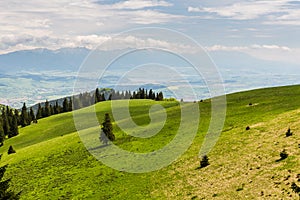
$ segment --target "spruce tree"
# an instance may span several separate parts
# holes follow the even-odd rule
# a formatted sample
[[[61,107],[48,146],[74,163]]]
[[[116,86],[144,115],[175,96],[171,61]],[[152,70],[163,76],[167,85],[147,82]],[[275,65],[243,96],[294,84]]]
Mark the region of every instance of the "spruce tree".
[[[53,109],[54,110],[54,114],[59,114],[60,113],[59,104],[58,106],[58,102],[57,100]]]
[[[10,131],[8,135],[9,138],[16,136],[19,134],[18,127],[17,117],[15,116],[13,116],[12,123],[10,127]]]
[[[28,117],[27,108],[25,103],[23,103],[23,105],[21,115],[21,126],[24,127],[28,125]]]
[[[69,99],[68,107],[68,111],[71,112],[73,109],[73,105],[72,98]]]
[[[19,112],[18,110],[14,110],[14,114],[17,120],[17,124],[20,125],[21,125],[20,121],[20,117]]]
[[[209,160],[207,155],[204,155],[201,160],[200,163],[200,168],[203,168],[209,165]]]
[[[17,193],[13,192],[14,191],[9,190],[9,186],[11,179],[3,180],[4,175],[6,171],[6,169],[8,165],[3,165],[5,166],[0,167],[0,199],[3,200],[18,200],[20,197],[21,192]],[[3,155],[0,155],[0,160],[2,156]]]
[[[35,123],[36,119],[36,118],[33,110],[31,106],[30,110],[30,114],[29,112],[31,120],[32,121],[34,121]]]
[[[13,149],[12,145],[10,145],[8,150],[8,154],[13,154],[17,152]]]
[[[7,115],[4,109],[2,111],[3,127],[3,128],[5,136],[7,136],[9,134],[10,130],[9,122],[7,116]]]
[[[50,107],[48,100],[46,100],[45,105],[45,115],[44,113],[45,117],[47,117],[51,116],[51,112]]]
[[[97,103],[101,101],[101,95],[98,88],[97,88],[95,92],[95,103]]]
[[[5,136],[3,128],[3,121],[1,116],[0,118],[0,147],[3,146],[5,138]]]
[[[108,113],[105,114],[104,122],[102,124],[102,130],[103,132],[110,141],[114,141],[115,139],[115,135],[113,133],[113,129],[110,117]]]
[[[49,107],[50,115],[49,116],[53,115],[54,113],[54,111],[52,106],[51,103]]]
[[[68,101],[66,97],[63,102],[63,112],[68,112],[69,106],[68,105]]]
[[[40,102],[38,105],[38,109],[36,115],[36,119],[41,119],[42,117],[42,108]]]
[[[28,115],[27,121],[27,125],[30,125],[32,121],[31,114],[30,116],[30,112],[31,111],[27,112],[27,117]]]

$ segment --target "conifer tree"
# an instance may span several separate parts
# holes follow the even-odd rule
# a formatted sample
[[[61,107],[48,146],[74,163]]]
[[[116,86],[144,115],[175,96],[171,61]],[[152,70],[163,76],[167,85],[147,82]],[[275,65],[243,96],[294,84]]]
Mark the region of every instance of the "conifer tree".
[[[25,103],[23,103],[23,105],[21,115],[21,126],[24,127],[28,125],[28,117],[27,108]]]
[[[12,154],[17,152],[13,149],[12,145],[10,145],[8,151],[8,155],[11,154]]]
[[[49,116],[53,115],[54,113],[54,111],[52,105],[50,104],[49,108],[50,114],[49,112],[50,115]]]
[[[68,107],[69,109],[68,102],[67,98],[66,97],[63,102],[63,112],[68,112]]]
[[[27,112],[27,117],[28,115],[27,121],[27,125],[30,125],[32,121],[31,114],[30,116],[30,112],[31,111]]]
[[[50,106],[48,100],[46,100],[45,105],[45,112],[44,116],[47,117],[49,117],[51,114]]]
[[[3,121],[1,116],[0,119],[0,147],[3,146],[4,140],[5,140],[5,136],[3,128]]]
[[[97,103],[101,101],[101,95],[98,88],[97,88],[95,92],[95,103]]]
[[[72,98],[69,99],[68,107],[68,111],[71,112],[73,109],[73,105]]]
[[[5,166],[0,167],[0,199],[3,200],[18,200],[20,197],[21,192],[17,193],[13,192],[14,191],[9,190],[9,186],[11,179],[3,180],[4,175],[6,171],[6,169],[8,165],[3,165]],[[0,160],[2,156],[3,155],[0,155]]]
[[[36,119],[41,119],[42,117],[42,108],[40,102],[38,105],[38,109],[36,115]]]
[[[108,113],[106,113],[104,118],[104,122],[102,124],[102,130],[103,132],[110,141],[114,141],[115,139],[115,135],[113,133],[113,129],[110,117]]]
[[[59,104],[58,106],[58,102],[57,100],[53,109],[54,110],[54,114],[59,114],[60,113]]]
[[[19,112],[18,110],[14,110],[14,114],[17,120],[17,124],[20,125],[21,125],[20,121],[20,117]]]
[[[36,118],[34,114],[33,108],[31,106],[30,110],[30,114],[29,112],[31,120],[32,121],[36,121]]]
[[[203,168],[209,165],[209,160],[207,155],[204,155],[201,160],[200,163],[200,168]]]
[[[10,130],[9,122],[5,111],[3,108],[2,113],[3,127],[4,132],[5,136],[7,136]]]
[[[9,138],[16,136],[19,134],[18,128],[18,124],[16,116],[13,116],[12,123],[10,127],[10,131],[8,135]]]

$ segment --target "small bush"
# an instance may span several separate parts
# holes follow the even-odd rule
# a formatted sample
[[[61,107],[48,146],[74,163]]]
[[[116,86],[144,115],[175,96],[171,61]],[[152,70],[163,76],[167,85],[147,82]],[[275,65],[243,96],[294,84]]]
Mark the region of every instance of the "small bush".
[[[204,155],[201,160],[200,163],[200,168],[203,168],[209,165],[209,160],[207,155]]]
[[[252,106],[254,104],[250,103],[249,102],[249,106]]]
[[[248,125],[246,128],[247,131],[251,129],[250,128]]]
[[[8,150],[8,154],[11,154],[16,153],[16,152],[11,145]]]
[[[288,153],[287,155],[285,148],[281,153],[280,151],[280,160],[283,160],[287,158],[288,157]]]
[[[286,137],[292,136],[293,133],[291,132],[290,128],[289,128],[286,133]]]
[[[300,198],[300,188],[297,184],[293,182],[291,186],[291,187],[293,191],[294,192],[299,195]]]

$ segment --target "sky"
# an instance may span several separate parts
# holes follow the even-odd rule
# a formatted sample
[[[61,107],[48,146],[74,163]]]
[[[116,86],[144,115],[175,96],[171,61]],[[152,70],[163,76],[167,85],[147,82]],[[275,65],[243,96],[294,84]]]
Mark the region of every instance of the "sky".
[[[300,84],[300,0],[224,0],[220,1],[204,0],[191,0],[187,1],[173,0],[57,0],[46,1],[42,0],[1,0],[0,8],[0,102],[18,107],[24,102],[31,104],[46,99],[51,99],[72,94],[73,79],[67,80],[56,76],[57,71],[62,70],[60,73],[68,74],[64,70],[73,67],[72,73],[75,78],[83,60],[82,55],[86,55],[86,49],[81,51],[82,47],[91,50],[96,48],[105,56],[109,57],[127,48],[135,48],[138,46],[163,48],[171,52],[184,53],[185,58],[199,58],[204,55],[197,54],[191,42],[183,43],[186,38],[174,37],[168,37],[178,32],[196,41],[208,54],[218,69],[224,82],[226,93],[259,88],[283,85]],[[128,59],[121,65],[131,65],[140,59],[148,60],[151,50],[147,54]],[[164,59],[171,65],[181,64],[175,60]],[[52,70],[54,74],[51,78],[43,77],[44,72],[50,76]],[[39,77],[34,80],[32,73],[40,73]],[[149,27],[155,27],[154,32],[147,32]],[[138,32],[133,30],[141,30],[144,34],[132,34]],[[168,35],[166,30],[173,30],[172,34]],[[116,43],[108,43],[113,37]],[[71,48],[76,48],[75,52],[67,51]],[[158,28],[163,28],[161,32],[155,32]],[[16,92],[15,96],[6,95]],[[7,71],[14,71],[6,76]],[[24,90],[24,85],[31,89]],[[35,66],[42,62],[43,66]],[[204,93],[199,88],[199,93]],[[185,66],[184,70],[179,72],[187,71]],[[48,49],[53,51],[42,51]]]
[[[0,4],[0,54],[23,50],[39,48],[57,49],[68,47],[84,47],[92,49],[115,34],[135,28],[150,27],[161,27],[179,31],[193,38],[209,52],[241,52],[261,60],[267,60],[289,64],[300,64],[300,41],[298,37],[300,30],[300,1],[276,0],[225,0],[221,1],[201,0],[180,1],[154,0],[129,0],[125,1],[107,0],[53,0],[49,1],[35,0],[2,0]]]

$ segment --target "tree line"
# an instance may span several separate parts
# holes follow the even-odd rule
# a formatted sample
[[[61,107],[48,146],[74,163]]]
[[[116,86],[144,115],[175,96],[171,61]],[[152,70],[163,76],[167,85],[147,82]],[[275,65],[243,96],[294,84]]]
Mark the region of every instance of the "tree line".
[[[19,116],[18,111],[17,111],[6,106],[1,109],[0,126],[0,146],[2,146],[5,138],[7,137],[10,138],[19,134],[18,129],[18,125],[22,124]]]
[[[68,112],[86,107],[90,106],[97,103],[104,101],[112,100],[133,99],[150,99],[158,101],[163,101],[164,97],[162,92],[155,93],[152,89],[148,90],[143,88],[139,88],[138,90],[133,92],[129,91],[116,91],[112,89],[101,89],[97,88],[95,91],[91,92],[80,93],[80,94],[69,97],[65,97],[62,102],[57,100],[50,102],[46,101],[43,105],[39,102],[38,106],[35,119],[39,119],[51,116],[52,115]]]
[[[112,89],[101,89],[97,88],[95,91],[82,93],[70,97],[66,97],[62,100],[57,100],[49,102],[47,99],[43,104],[39,103],[35,113],[33,107],[27,108],[25,102],[20,110],[21,111],[8,107],[9,106],[4,107],[0,110],[1,114],[0,119],[0,146],[2,146],[5,138],[10,138],[18,135],[19,133],[18,127],[25,127],[33,123],[37,123],[39,119],[45,118],[54,115],[71,111],[90,106],[99,102],[110,100],[133,99],[150,99],[158,101],[162,101],[164,97],[162,92],[155,93],[152,89],[148,90],[143,88],[139,88],[138,90],[133,92],[129,91],[116,91]]]

